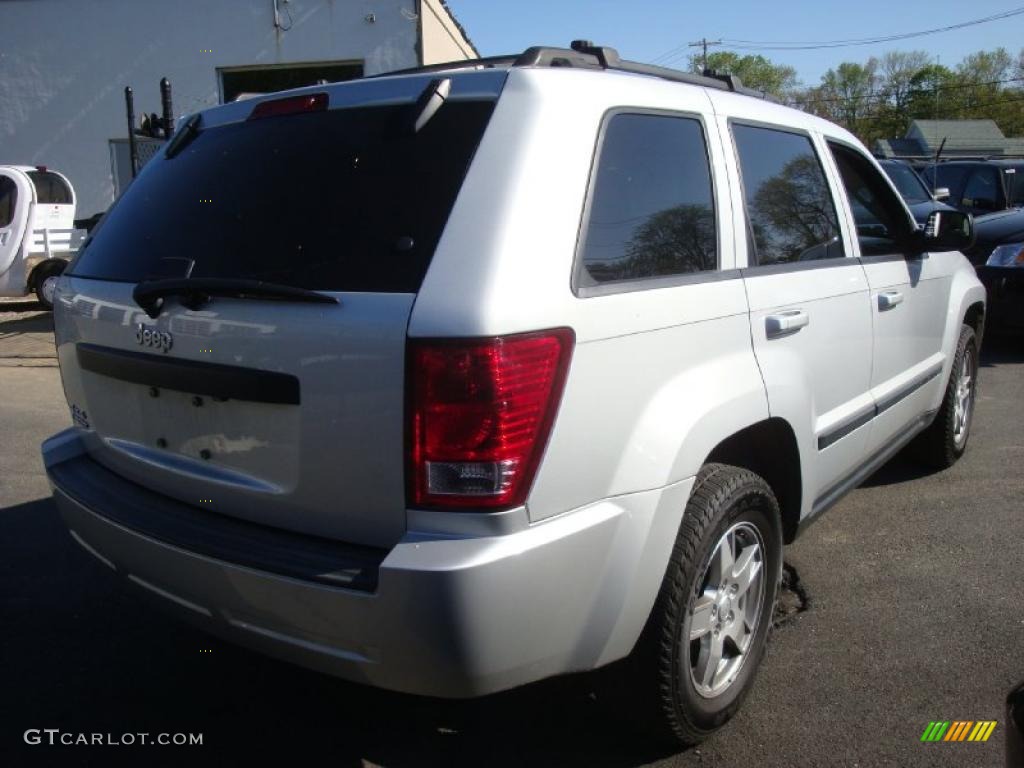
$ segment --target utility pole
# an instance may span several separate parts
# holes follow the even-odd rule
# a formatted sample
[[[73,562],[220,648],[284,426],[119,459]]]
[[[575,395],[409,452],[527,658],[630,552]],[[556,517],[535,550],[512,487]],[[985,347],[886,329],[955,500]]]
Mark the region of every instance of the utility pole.
[[[722,44],[722,40],[709,40],[706,38],[702,38],[701,40],[689,43],[688,47],[702,47],[702,72],[708,69],[707,59],[708,53],[708,47]]]

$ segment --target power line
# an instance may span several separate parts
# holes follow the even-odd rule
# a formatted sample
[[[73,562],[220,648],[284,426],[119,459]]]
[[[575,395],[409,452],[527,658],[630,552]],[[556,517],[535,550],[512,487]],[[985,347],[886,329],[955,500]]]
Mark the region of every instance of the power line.
[[[722,38],[719,42],[730,48],[741,50],[810,50],[874,44],[904,40],[956,30],[1013,17],[1024,13],[1024,7],[1019,7],[985,17],[927,30],[870,38],[860,38],[826,41],[762,41]],[[664,65],[681,57],[692,44],[682,44],[666,51],[653,59],[650,63]]]
[[[706,37],[698,41],[694,42],[688,43],[688,48],[701,47],[703,51],[702,56],[702,71],[707,70],[708,66],[707,64],[708,50],[709,45],[713,46],[721,44],[721,40],[708,41]]]
[[[730,47],[746,50],[809,50],[874,44],[897,41],[946,32],[1013,17],[1024,13],[1024,6],[985,17],[922,31],[868,38],[861,38],[827,41],[759,41],[724,38],[722,42]]]

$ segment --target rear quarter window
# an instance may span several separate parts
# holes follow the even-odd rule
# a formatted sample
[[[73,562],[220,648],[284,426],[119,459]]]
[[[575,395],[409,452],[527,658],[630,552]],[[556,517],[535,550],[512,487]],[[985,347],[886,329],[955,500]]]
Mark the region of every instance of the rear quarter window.
[[[707,147],[702,124],[695,118],[661,114],[615,113],[606,120],[591,180],[590,197],[585,211],[578,252],[575,280],[579,295],[633,288],[635,282],[682,276],[718,268],[714,202]]]

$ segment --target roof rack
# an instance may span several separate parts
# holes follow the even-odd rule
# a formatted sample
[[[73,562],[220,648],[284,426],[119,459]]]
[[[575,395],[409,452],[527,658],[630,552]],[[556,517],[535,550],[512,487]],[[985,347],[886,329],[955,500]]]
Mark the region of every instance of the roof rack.
[[[461,69],[542,67],[564,67],[597,70],[612,70],[655,77],[667,80],[723,90],[774,101],[766,94],[744,86],[738,77],[706,69],[702,75],[622,59],[614,48],[594,45],[591,41],[574,40],[568,48],[534,46],[517,55],[507,55],[455,61],[383,73],[374,77],[446,71]]]

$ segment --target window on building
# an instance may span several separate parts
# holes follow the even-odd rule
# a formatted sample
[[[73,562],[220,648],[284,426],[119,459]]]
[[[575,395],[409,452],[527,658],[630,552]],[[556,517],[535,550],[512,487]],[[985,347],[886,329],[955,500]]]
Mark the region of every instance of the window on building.
[[[324,62],[314,63],[240,67],[220,69],[223,103],[229,103],[242,96],[269,93],[314,85],[325,82],[337,82],[357,79],[363,76],[363,66],[361,62]]]
[[[732,129],[740,166],[749,224],[755,247],[753,263],[765,265],[811,261],[845,256],[836,209],[822,168],[809,136],[781,130],[737,124]]]
[[[599,155],[580,248],[579,283],[583,286],[675,276],[718,268],[713,194],[707,147],[701,123],[696,119],[663,115],[619,113],[608,121]]]

